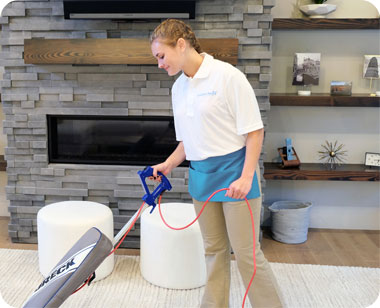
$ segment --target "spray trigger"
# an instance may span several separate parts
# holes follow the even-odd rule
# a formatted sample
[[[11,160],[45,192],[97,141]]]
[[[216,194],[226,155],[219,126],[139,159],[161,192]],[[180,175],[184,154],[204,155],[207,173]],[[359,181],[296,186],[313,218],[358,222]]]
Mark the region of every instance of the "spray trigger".
[[[152,213],[156,206],[155,199],[159,196],[165,191],[168,190],[168,191],[172,189],[172,187],[168,179],[160,172],[158,172],[158,175],[161,176],[161,181],[160,183],[152,193],[150,193],[150,192],[147,185],[145,181],[146,178],[149,177],[153,176],[153,168],[149,166],[143,169],[145,170],[139,171],[137,172],[139,176],[144,190],[146,194],[142,197],[142,200],[149,205],[152,206],[152,210],[149,212]]]

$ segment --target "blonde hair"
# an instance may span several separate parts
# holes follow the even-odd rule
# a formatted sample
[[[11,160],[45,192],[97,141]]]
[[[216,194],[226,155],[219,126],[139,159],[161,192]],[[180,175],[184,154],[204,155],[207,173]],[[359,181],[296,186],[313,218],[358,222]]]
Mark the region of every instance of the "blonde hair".
[[[159,39],[163,41],[163,43],[173,47],[175,47],[177,42],[179,38],[182,38],[189,42],[191,47],[192,47],[199,53],[203,52],[198,40],[195,35],[190,26],[184,23],[183,21],[175,19],[167,19],[157,26],[151,35],[150,40],[151,45],[155,39]]]

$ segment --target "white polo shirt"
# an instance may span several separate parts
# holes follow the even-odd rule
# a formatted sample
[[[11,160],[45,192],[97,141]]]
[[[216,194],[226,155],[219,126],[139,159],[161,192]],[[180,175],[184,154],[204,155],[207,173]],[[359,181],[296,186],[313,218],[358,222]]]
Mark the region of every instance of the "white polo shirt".
[[[204,59],[199,69],[193,78],[187,77],[183,72],[172,87],[172,101],[176,134],[176,139],[183,142],[187,160],[203,160],[209,157],[219,156],[231,153],[240,149],[245,146],[247,133],[263,128],[263,124],[258,105],[253,89],[243,73],[228,63],[216,59],[205,53],[201,53]]]

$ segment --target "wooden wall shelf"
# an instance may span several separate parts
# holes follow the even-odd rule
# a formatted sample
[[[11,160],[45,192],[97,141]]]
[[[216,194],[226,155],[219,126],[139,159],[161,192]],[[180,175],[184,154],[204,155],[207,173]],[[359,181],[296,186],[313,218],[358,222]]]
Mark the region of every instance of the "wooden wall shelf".
[[[325,165],[316,163],[301,163],[301,166],[297,169],[281,169],[280,164],[270,163],[264,163],[264,178],[267,180],[307,180],[330,181],[379,181],[380,177],[380,173],[379,169],[370,169],[364,165],[354,164],[349,164],[338,166],[333,170],[328,170]]]
[[[339,107],[380,107],[380,97],[374,96],[369,96],[369,94],[354,94],[351,96],[332,96],[329,94],[319,94],[317,93],[310,96],[298,96],[297,94],[281,93],[271,93],[270,96],[270,102],[272,106],[316,106]]]
[[[272,25],[272,30],[317,30],[324,29],[328,30],[347,29],[380,29],[379,18],[361,18],[340,19],[318,18],[314,19],[292,18],[274,18]]]
[[[92,64],[157,64],[157,60],[152,56],[151,51],[150,44],[148,39],[24,39],[24,62],[27,64],[81,64],[85,65]],[[230,38],[221,38],[219,39],[200,39],[200,43],[204,51],[212,55],[216,58],[230,63],[236,66],[238,58],[238,39]]]

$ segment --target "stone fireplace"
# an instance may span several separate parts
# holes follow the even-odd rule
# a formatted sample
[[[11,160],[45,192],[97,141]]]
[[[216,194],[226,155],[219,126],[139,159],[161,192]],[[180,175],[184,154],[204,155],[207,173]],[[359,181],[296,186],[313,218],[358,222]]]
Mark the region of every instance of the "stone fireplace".
[[[109,206],[114,213],[115,234],[140,206],[143,192],[136,172],[142,168],[142,164],[109,164],[58,162],[51,159],[49,147],[48,119],[54,116],[78,117],[85,119],[100,117],[122,118],[127,117],[172,117],[170,90],[175,78],[169,76],[155,65],[41,65],[25,64],[23,57],[24,39],[39,39],[146,38],[161,20],[130,21],[92,20],[64,20],[62,1],[14,1],[6,6],[0,19],[2,28],[0,42],[2,49],[1,65],[5,67],[1,86],[2,100],[5,117],[3,125],[8,142],[5,152],[8,180],[6,190],[10,215],[9,234],[13,242],[37,243],[36,215],[39,209],[48,204],[66,200],[85,200],[98,202]],[[186,21],[192,26],[198,38],[235,38],[239,39],[238,68],[245,73],[255,91],[265,126],[267,122],[266,111],[270,109],[269,96],[269,82],[271,78],[271,9],[274,5],[274,0],[198,0],[196,4],[196,19]],[[179,167],[168,176],[174,189],[164,195],[165,202],[192,202],[187,190],[188,173],[186,167]],[[138,222],[121,247],[139,248],[139,227]],[[263,167],[262,157],[260,163]]]

